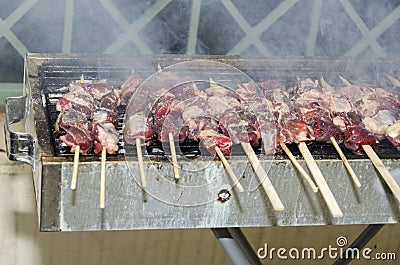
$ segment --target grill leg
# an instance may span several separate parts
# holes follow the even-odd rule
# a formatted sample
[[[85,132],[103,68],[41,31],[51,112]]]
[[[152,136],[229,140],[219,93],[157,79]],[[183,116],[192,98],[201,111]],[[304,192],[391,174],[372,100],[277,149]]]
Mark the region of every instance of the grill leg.
[[[228,228],[228,230],[232,236],[233,238],[242,250],[248,261],[253,265],[262,265],[261,261],[253,250],[251,246],[244,235],[240,229],[241,228]]]
[[[261,264],[259,260],[254,252],[243,234],[239,228],[214,228],[211,229],[218,241],[221,245],[227,254],[234,265],[257,265]]]
[[[351,245],[349,248],[356,248],[360,249],[364,247],[382,228],[385,225],[381,224],[370,224]],[[351,257],[343,257],[335,261],[334,265],[345,265],[349,264],[352,260]]]

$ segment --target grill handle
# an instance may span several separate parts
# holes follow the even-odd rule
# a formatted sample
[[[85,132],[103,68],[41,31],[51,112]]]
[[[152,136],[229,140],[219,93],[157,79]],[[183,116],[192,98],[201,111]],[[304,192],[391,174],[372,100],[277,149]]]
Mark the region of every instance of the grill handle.
[[[19,122],[25,118],[27,109],[26,106],[26,96],[22,96],[20,97],[13,97],[7,98],[5,102],[6,112],[6,119],[4,127],[5,132],[6,150],[9,159],[11,160],[20,161],[33,165],[34,147],[34,142],[33,138],[30,134],[23,132],[12,132],[9,125]]]

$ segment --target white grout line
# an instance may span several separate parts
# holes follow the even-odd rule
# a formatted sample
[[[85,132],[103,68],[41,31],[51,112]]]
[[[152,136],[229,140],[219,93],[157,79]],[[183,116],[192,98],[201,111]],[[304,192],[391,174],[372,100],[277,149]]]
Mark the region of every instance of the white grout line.
[[[243,17],[234,4],[229,0],[221,0],[222,3],[235,20],[238,24],[243,30],[246,34],[246,41],[248,41],[249,45],[252,44],[257,48],[259,52],[265,56],[269,55],[268,49],[266,48],[265,44],[260,41],[259,36],[260,35],[252,34],[253,29],[247,22]],[[227,54],[236,54],[234,53],[230,53],[230,52]]]
[[[362,39],[355,44],[345,55],[346,56],[351,57],[355,57],[360,54],[363,50],[370,46],[373,41],[377,41],[375,40],[382,34],[400,18],[400,6],[399,6],[387,16],[375,27],[365,35],[364,35]]]
[[[10,29],[13,25],[35,5],[38,1],[39,0],[27,0],[20,5],[4,20],[0,20],[0,37],[3,35],[17,51],[23,58],[27,52],[28,54],[28,50],[25,46],[18,38]]]
[[[74,16],[74,8],[75,0],[67,0],[65,6],[65,16],[64,25],[63,44],[62,51],[65,53],[71,53],[72,39],[73,20]]]
[[[22,96],[23,94],[23,84],[21,83],[0,83],[0,105],[4,105],[5,99],[8,97],[18,96]]]
[[[352,20],[355,24],[362,34],[364,36],[369,33],[370,30],[368,28],[363,21],[359,15],[348,0],[340,0],[340,2],[343,7]],[[371,41],[371,48],[373,48],[373,49],[378,56],[384,56],[384,49],[377,43],[376,39]]]
[[[200,16],[201,2],[203,0],[193,0],[192,3],[191,15],[189,27],[188,40],[187,49],[186,54],[190,55],[194,55],[196,52],[196,47],[198,31],[199,21]]]
[[[108,12],[114,20],[119,26],[120,28],[127,31],[130,25],[122,15],[113,3],[109,0],[99,0],[100,2],[103,6]]]
[[[259,36],[271,26],[275,22],[281,17],[296,4],[300,0],[287,0],[282,2],[279,6],[272,11],[260,22],[256,26],[252,28],[250,32],[245,32],[248,34],[243,38],[227,53],[230,54],[241,54],[248,46],[253,43],[249,43],[247,38],[252,35]]]
[[[23,57],[25,57],[26,53],[28,53],[29,52],[27,48],[25,46],[12,31],[6,29],[4,33],[3,31],[3,35],[20,55]],[[0,38],[2,34],[0,32]]]
[[[321,13],[322,5],[322,0],[314,0],[310,21],[310,26],[309,33],[306,46],[305,56],[314,56],[315,54],[315,49],[317,38]]]
[[[103,53],[115,53],[119,51],[129,40],[132,40],[143,54],[152,54],[151,50],[143,40],[139,36],[138,32],[149,22],[162,10],[173,0],[160,0],[155,3],[148,9],[147,9],[143,15],[131,24],[128,28],[124,29],[125,32],[115,39],[113,43],[105,49]],[[106,5],[107,8],[112,4],[104,1],[103,1]]]
[[[7,38],[7,39],[10,43],[17,51],[23,58],[27,52],[28,54],[28,50],[25,46],[16,36],[10,29],[13,25],[35,5],[38,1],[39,0],[27,0],[20,5],[4,20],[0,20],[0,37],[3,36]]]
[[[23,84],[21,83],[14,83],[0,82],[0,92],[18,92],[22,91]]]
[[[15,9],[4,21],[4,26],[8,29],[12,27],[17,21],[31,9],[39,0],[26,0]],[[5,29],[1,27],[0,27],[0,33],[2,29],[3,30]]]

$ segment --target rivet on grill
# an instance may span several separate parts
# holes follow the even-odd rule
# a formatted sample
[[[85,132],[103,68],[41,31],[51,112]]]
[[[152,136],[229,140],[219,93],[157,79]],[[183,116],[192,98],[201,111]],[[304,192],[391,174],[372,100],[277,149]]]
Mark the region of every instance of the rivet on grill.
[[[219,191],[218,196],[218,200],[222,202],[228,201],[230,199],[231,195],[231,194],[227,189],[223,189]]]

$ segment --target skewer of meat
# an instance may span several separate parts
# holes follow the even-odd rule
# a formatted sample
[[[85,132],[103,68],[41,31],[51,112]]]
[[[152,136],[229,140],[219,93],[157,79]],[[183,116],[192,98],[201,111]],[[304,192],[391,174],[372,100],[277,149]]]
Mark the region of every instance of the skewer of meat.
[[[77,145],[75,149],[74,158],[73,166],[73,170],[71,184],[71,190],[75,190],[76,188],[76,187],[78,172],[79,157],[80,151],[80,145]],[[80,81],[82,83],[84,83],[84,77],[82,73]]]
[[[172,134],[181,141],[187,138],[200,142],[203,147],[212,155],[218,155],[224,166],[229,176],[239,192],[243,192],[244,190],[225,157],[230,155],[230,148],[233,142],[228,137],[223,135],[218,132],[218,120],[221,110],[215,108],[216,105],[211,95],[200,91],[195,84],[193,82],[174,87],[170,92],[174,94],[176,102],[175,106],[170,109],[168,118],[163,123],[163,129],[161,133],[161,141],[166,133]]]
[[[388,170],[370,145],[367,145],[363,144],[361,146],[364,151],[367,155],[384,180],[392,191],[395,197],[400,201],[400,188],[396,181]],[[348,87],[352,86],[350,82],[344,78],[340,76],[341,81]],[[343,89],[341,91],[343,94]]]
[[[101,80],[90,85],[90,92],[94,99],[94,104],[96,108],[95,112],[93,114],[93,128],[95,136],[94,143],[94,153],[97,154],[101,153],[101,162],[100,185],[100,208],[105,208],[106,172],[106,155],[116,153],[119,149],[118,145],[119,137],[119,133],[116,129],[115,124],[117,123],[118,115],[116,110],[120,103],[119,91],[116,88],[114,84],[106,80]]]
[[[171,155],[172,162],[173,166],[174,177],[177,181],[179,178],[179,167],[176,153],[175,146],[174,137],[172,133],[170,131],[168,134],[168,139]],[[159,63],[157,65],[158,72],[161,73],[162,73],[162,69]],[[162,80],[161,82],[163,82]]]
[[[60,136],[60,141],[61,141],[71,148],[71,152],[74,152],[74,161],[71,185],[72,190],[76,189],[78,171],[79,155],[81,153],[85,154],[92,149],[94,136],[92,131],[93,125],[91,121],[94,108],[94,99],[90,93],[88,88],[84,81],[82,75],[80,82],[72,83],[69,84],[69,92],[64,95],[57,103],[56,108],[60,113],[56,123],[56,130],[63,129],[67,134]]]
[[[121,90],[120,92],[122,104],[127,105],[134,93],[138,104],[129,104],[126,113],[127,118],[124,124],[124,139],[129,144],[136,145],[137,156],[142,189],[145,189],[147,185],[142,152],[142,145],[145,145],[152,136],[153,135],[153,131],[148,124],[151,124],[150,117],[146,117],[146,114],[149,109],[147,102],[148,102],[148,95],[146,91],[143,90],[137,91],[142,81],[139,75],[132,69],[132,73],[126,78],[121,86]]]
[[[161,68],[158,64],[158,71],[162,74],[159,81],[161,90],[172,87],[159,98],[152,110],[154,117],[154,131],[157,135],[160,142],[169,142],[175,175],[176,179],[178,175],[178,166],[176,157],[174,139],[178,139],[182,141],[187,137],[193,140],[200,141],[210,154],[219,156],[228,174],[239,191],[243,193],[243,188],[234,173],[224,155],[230,155],[231,140],[218,133],[218,127],[217,122],[214,122],[213,118],[219,119],[220,111],[218,108],[212,112],[213,104],[212,96],[198,90],[197,86],[192,82],[187,83],[175,86],[185,80],[172,73],[163,73]],[[204,117],[195,117],[192,119],[193,114],[203,113]],[[181,130],[179,125],[183,125]]]
[[[210,88],[206,90],[207,94],[211,98],[215,97],[217,100],[211,109],[215,112],[219,112],[219,121],[222,131],[232,139],[232,144],[240,144],[245,152],[252,166],[254,171],[267,195],[275,211],[280,211],[284,210],[284,207],[266,172],[261,165],[252,147],[258,145],[258,139],[260,138],[260,134],[255,125],[256,117],[247,112],[243,103],[239,102],[239,98],[237,94],[217,85],[212,79],[210,83]],[[212,103],[212,99],[208,101]]]
[[[376,88],[364,86],[347,85],[339,90],[340,92],[349,99],[358,110],[361,116],[363,124],[367,130],[375,135],[380,140],[386,137],[394,146],[400,150],[400,101],[395,89],[393,94],[381,88]],[[349,82],[346,79],[345,82]]]
[[[273,109],[272,103],[257,92],[255,85],[251,83],[246,83],[240,85],[236,92],[239,96],[242,102],[249,106],[252,112],[257,113],[257,117],[253,123],[261,136],[265,152],[267,155],[276,153],[281,151],[281,149],[286,153],[295,167],[308,183],[314,192],[318,192],[318,189],[311,178],[293,155],[284,142],[285,137],[279,133],[283,130],[278,125],[275,118],[271,116],[271,109]],[[269,83],[272,85],[279,85],[277,84]]]
[[[330,143],[333,145],[357,187],[361,187],[361,184],[344,154],[340,148],[339,143],[343,142],[344,138],[344,134],[334,123],[332,117],[338,112],[349,111],[347,101],[337,97],[337,95],[332,92],[332,88],[321,76],[321,82],[322,86],[319,86],[318,81],[314,82],[309,79],[299,81],[297,86],[295,89],[296,92],[294,96],[296,105],[298,105],[303,116],[303,120],[313,128],[314,134],[316,141]]]
[[[284,136],[286,138],[285,142],[287,141],[296,143],[302,155],[316,182],[323,197],[324,198],[333,217],[342,217],[343,214],[317,164],[311,154],[306,144],[306,141],[311,141],[315,139],[312,128],[309,127],[302,119],[300,111],[296,105],[291,102],[287,94],[284,93],[283,89],[275,86],[269,86],[268,81],[263,85],[260,86],[265,97],[271,101],[274,107],[273,111],[277,117],[277,121],[282,131],[280,136]]]

